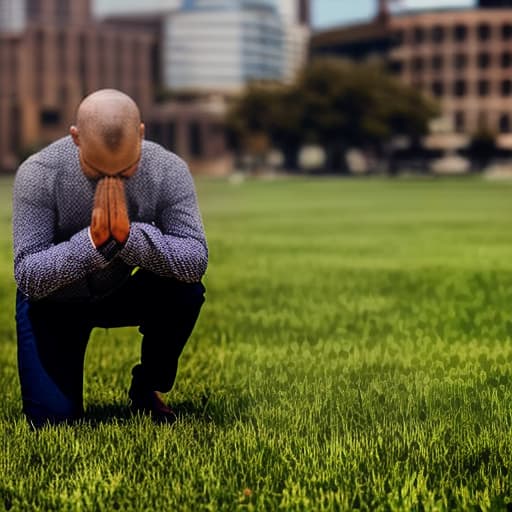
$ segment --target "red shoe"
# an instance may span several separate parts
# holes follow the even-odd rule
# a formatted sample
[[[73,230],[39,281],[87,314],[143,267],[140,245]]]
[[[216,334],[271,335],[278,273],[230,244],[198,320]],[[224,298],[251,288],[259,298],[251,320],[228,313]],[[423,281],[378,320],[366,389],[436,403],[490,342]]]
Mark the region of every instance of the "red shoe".
[[[156,391],[149,391],[139,389],[132,383],[128,394],[131,402],[130,407],[134,413],[149,414],[156,423],[165,423],[170,424],[174,423],[177,419],[176,413],[169,407],[163,401],[160,393]]]

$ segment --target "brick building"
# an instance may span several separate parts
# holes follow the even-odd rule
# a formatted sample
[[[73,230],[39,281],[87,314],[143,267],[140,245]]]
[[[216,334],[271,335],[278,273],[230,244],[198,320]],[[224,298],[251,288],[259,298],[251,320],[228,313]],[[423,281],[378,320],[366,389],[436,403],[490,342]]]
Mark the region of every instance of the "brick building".
[[[193,170],[220,172],[230,168],[225,138],[218,135],[224,112],[212,102],[206,105],[202,102],[155,104],[155,91],[159,84],[159,37],[160,23],[158,19],[126,20],[95,21],[91,16],[90,0],[0,0],[0,82],[0,171],[13,171],[21,159],[38,147],[67,134],[69,126],[73,123],[77,105],[84,96],[95,90],[103,88],[117,88],[132,96],[140,106],[148,137],[156,140],[189,161]]]
[[[512,148],[512,9],[504,7],[496,2],[480,1],[486,8],[406,12],[391,16],[383,12],[371,23],[338,28],[317,33],[312,38],[311,49],[312,55],[336,55],[349,58],[362,59],[377,55],[388,63],[390,70],[408,84],[420,89],[438,100],[442,108],[441,132],[431,136],[427,142],[432,146],[451,148],[462,147],[467,144],[469,135],[484,128],[492,131],[498,135],[498,144],[504,148]]]
[[[19,157],[34,147],[55,139],[65,134],[73,120],[77,104],[85,94],[98,88],[113,87],[121,89],[136,99],[145,115],[151,109],[153,93],[151,81],[146,78],[153,74],[151,58],[156,41],[149,33],[140,31],[128,31],[111,26],[94,23],[91,19],[88,0],[26,0],[23,23],[13,30],[8,25],[3,27],[0,37],[0,169],[12,169],[17,165]]]

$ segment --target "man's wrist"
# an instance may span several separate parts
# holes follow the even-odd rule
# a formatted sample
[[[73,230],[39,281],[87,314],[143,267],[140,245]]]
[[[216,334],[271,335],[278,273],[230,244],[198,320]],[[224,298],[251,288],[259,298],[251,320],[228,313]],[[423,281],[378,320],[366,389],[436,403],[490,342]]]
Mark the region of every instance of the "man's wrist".
[[[105,243],[98,247],[94,242],[91,233],[90,228],[88,228],[88,234],[90,241],[92,245],[105,259],[109,261],[113,259],[120,251],[124,246],[125,244],[120,243],[113,238],[111,238]]]

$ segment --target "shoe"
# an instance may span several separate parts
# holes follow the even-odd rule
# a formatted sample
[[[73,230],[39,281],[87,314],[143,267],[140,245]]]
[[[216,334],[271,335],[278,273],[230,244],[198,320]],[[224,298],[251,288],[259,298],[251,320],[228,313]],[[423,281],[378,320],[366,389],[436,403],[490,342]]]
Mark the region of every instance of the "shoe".
[[[131,402],[130,407],[133,413],[149,414],[155,422],[160,423],[173,424],[177,419],[176,413],[169,407],[163,401],[160,393],[156,391],[152,391],[141,389],[132,383],[128,393]]]

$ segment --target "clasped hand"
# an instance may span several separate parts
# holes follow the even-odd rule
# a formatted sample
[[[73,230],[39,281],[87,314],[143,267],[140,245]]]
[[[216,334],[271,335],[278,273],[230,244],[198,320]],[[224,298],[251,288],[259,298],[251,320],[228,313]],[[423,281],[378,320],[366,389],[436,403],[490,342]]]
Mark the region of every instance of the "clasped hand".
[[[129,235],[130,229],[130,222],[127,209],[123,178],[106,176],[99,181],[96,188],[92,213],[90,231],[92,240],[96,248],[100,248],[112,240],[121,245],[125,243]]]

